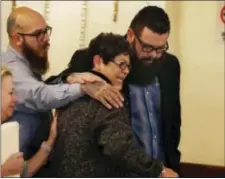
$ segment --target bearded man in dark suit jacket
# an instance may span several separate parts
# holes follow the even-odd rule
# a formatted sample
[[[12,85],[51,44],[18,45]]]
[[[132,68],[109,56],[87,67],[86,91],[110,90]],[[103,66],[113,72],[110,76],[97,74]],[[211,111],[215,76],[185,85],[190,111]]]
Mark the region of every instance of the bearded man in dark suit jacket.
[[[171,54],[167,53],[169,46],[167,41],[170,33],[170,21],[168,16],[164,10],[155,6],[147,6],[140,10],[133,19],[130,25],[127,33],[125,37],[131,45],[135,53],[133,55],[131,59],[132,69],[124,85],[125,93],[129,100],[129,104],[130,118],[134,133],[140,144],[145,150],[146,154],[163,162],[165,167],[165,169],[163,177],[177,177],[180,173],[179,169],[180,161],[180,152],[178,148],[180,140],[181,113],[180,96],[180,65],[177,57]],[[69,75],[74,72],[84,72],[91,68],[85,62],[87,58],[87,49],[83,49],[75,52],[69,64],[67,69],[57,76],[50,77],[47,81],[47,83],[57,83],[62,81],[72,82],[72,76]]]

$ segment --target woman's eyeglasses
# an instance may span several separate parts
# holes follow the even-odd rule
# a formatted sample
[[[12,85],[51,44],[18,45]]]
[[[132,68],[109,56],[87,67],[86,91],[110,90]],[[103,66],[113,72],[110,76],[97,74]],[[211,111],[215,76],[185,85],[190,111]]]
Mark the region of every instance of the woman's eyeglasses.
[[[110,61],[112,62],[118,66],[121,70],[125,70],[126,68],[130,71],[132,67],[131,68],[131,64],[129,64],[126,62],[122,62]]]

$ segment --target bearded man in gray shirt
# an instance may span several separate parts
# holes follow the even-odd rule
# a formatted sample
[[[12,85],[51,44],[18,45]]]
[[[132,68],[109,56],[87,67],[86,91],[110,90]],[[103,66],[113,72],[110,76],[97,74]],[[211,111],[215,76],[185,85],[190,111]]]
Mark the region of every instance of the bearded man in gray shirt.
[[[123,97],[121,95],[117,90],[103,81],[99,84],[100,78],[90,73],[81,73],[73,75],[73,80],[78,82],[75,84],[66,84],[48,85],[43,82],[42,77],[47,71],[49,66],[48,61],[48,53],[51,30],[53,29],[47,25],[42,15],[34,10],[24,7],[20,7],[13,11],[8,18],[7,23],[7,29],[9,40],[9,47],[7,51],[1,55],[2,64],[7,66],[12,71],[15,89],[15,93],[17,98],[17,104],[12,119],[17,121],[20,125],[20,151],[24,153],[24,159],[27,160],[35,154],[43,141],[47,139],[51,120],[51,109],[61,107],[82,96],[87,94],[103,103],[107,108],[110,103],[112,108],[122,106]],[[93,82],[99,82],[97,84]]]

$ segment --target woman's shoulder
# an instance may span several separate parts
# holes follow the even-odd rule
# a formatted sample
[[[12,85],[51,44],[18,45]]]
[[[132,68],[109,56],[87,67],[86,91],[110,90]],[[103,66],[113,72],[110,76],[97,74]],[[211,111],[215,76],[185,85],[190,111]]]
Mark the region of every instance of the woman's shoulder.
[[[72,135],[76,135],[78,133],[82,133],[82,131],[87,129],[91,123],[95,120],[95,116],[96,112],[98,109],[98,104],[96,103],[93,105],[94,100],[88,97],[84,96],[74,101],[68,105],[58,111],[58,125],[61,135],[65,135],[69,133]]]
[[[58,112],[62,113],[69,112],[71,113],[79,111],[83,109],[83,110],[87,110],[89,105],[89,103],[90,105],[92,100],[89,96],[85,95],[85,96],[79,98],[60,108],[56,109],[58,110]]]

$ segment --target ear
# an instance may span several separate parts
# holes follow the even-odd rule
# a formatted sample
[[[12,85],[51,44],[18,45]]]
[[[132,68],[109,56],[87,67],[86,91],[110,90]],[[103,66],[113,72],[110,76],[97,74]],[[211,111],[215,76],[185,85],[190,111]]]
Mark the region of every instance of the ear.
[[[93,58],[93,68],[94,68],[99,70],[100,68],[100,64],[101,66],[102,61],[101,57],[99,55],[95,55]]]
[[[15,33],[13,33],[11,37],[12,37],[13,41],[15,41],[16,46],[20,47],[23,43],[23,38],[19,35]]]
[[[131,44],[134,40],[135,36],[133,31],[130,27],[127,32],[127,41]]]

